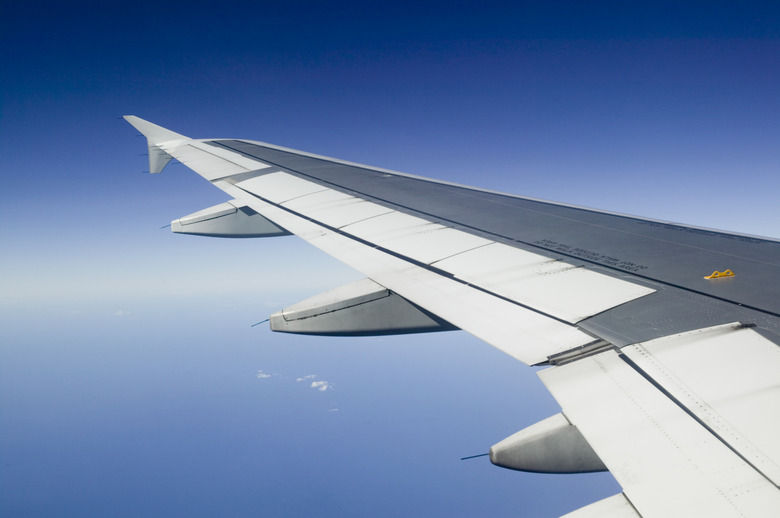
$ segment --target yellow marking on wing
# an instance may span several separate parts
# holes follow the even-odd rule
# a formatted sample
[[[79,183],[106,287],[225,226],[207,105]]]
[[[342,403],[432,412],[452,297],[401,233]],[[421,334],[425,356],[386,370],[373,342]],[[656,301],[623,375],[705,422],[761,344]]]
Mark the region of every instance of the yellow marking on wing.
[[[726,277],[732,277],[736,275],[729,269],[728,269],[722,272],[718,271],[714,271],[711,275],[703,277],[706,279],[714,279]]]

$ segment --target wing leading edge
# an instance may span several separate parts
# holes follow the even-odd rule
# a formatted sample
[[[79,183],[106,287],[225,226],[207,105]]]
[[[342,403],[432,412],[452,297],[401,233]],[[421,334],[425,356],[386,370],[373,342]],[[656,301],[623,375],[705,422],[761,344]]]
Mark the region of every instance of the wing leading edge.
[[[539,375],[564,409],[560,425],[545,432],[554,441],[577,439],[572,454],[593,456],[590,466],[606,465],[623,487],[623,494],[574,512],[578,514],[663,516],[704,509],[721,515],[759,516],[780,507],[779,479],[780,451],[771,439],[780,432],[780,348],[780,297],[768,279],[780,280],[780,243],[774,240],[683,226],[479,190],[251,141],[191,139],[130,115],[125,118],[148,138],[151,172],[160,172],[173,157],[231,196],[225,204],[176,220],[178,231],[209,229],[189,233],[230,237],[263,237],[293,233],[366,275],[366,281],[321,295],[275,315],[275,330],[321,334],[373,334],[463,329],[525,363],[551,365]],[[536,439],[515,446],[534,449],[544,472],[545,456]],[[705,279],[713,270],[728,268],[737,273],[733,278]],[[550,458],[549,465],[572,466],[581,464]],[[755,361],[764,367],[756,374]]]

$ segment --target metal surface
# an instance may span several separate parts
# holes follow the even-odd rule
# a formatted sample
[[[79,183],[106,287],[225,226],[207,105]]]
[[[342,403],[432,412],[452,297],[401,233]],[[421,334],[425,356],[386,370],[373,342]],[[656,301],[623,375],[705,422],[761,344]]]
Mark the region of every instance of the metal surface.
[[[340,230],[398,253],[425,264],[429,264],[472,249],[490,244],[489,240],[405,214],[395,211],[346,226]]]
[[[742,458],[776,485],[780,485],[780,442],[775,434],[777,430],[766,424],[780,422],[780,348],[750,328],[736,323],[688,332],[626,347],[622,351],[638,369]]]
[[[559,413],[526,428],[492,446],[489,453],[491,462],[498,466],[516,470],[543,473],[581,473],[607,471],[606,467],[576,427],[569,422],[564,415]]]
[[[555,365],[539,375],[563,408],[563,413],[625,489],[623,493],[581,509],[571,516],[663,516],[676,515],[761,516],[779,507],[777,436],[780,432],[778,385],[780,330],[780,241],[679,225],[469,188],[255,142],[231,140],[193,140],[134,117],[127,117],[163,153],[177,158],[254,212],[365,274],[371,281],[338,289],[290,309],[287,322],[326,319],[329,331],[392,332],[380,314],[393,295],[403,304],[391,307],[414,310],[467,331],[525,363]],[[555,443],[572,432],[559,422],[541,423],[520,439]],[[551,448],[541,459],[558,462]],[[734,276],[710,275],[730,269]]]
[[[306,213],[312,218],[334,228],[341,228],[347,225],[392,212],[392,209],[354,197],[331,189],[326,191],[318,192],[305,197],[287,201],[285,206],[297,212]]]
[[[718,298],[780,316],[780,295],[777,290],[766,290],[766,279],[780,277],[780,241],[708,230],[579,208],[441,183],[363,166],[349,165],[303,154],[296,154],[262,144],[245,141],[213,141],[215,146],[234,150],[339,190],[370,199],[374,199],[425,215],[433,221],[467,229],[522,246],[600,265],[614,272],[625,272],[672,286]],[[737,275],[730,279],[705,280],[705,275],[729,268]]]
[[[533,364],[546,360],[547,356],[590,343],[593,337],[573,327],[553,318],[444,275],[437,271],[390,253],[369,243],[355,239],[270,203],[250,195],[238,187],[226,183],[219,186],[229,194],[243,201],[262,215],[415,304],[481,339],[523,362]]]
[[[780,509],[780,493],[775,485],[757,471],[613,351],[607,352],[540,372],[539,376],[562,407],[564,414],[577,426],[623,488],[625,494],[643,516],[748,516],[765,517],[770,510]]]
[[[500,243],[492,243],[435,263],[437,267],[471,283],[571,323],[575,323],[624,303],[653,293],[653,289],[605,275]]]
[[[621,493],[596,502],[573,512],[565,515],[561,518],[641,518],[641,516],[631,504],[625,496]]]
[[[359,336],[416,333],[456,330],[456,327],[434,315],[412,304],[401,297],[369,279],[363,279],[310,298],[271,315],[270,326],[273,331],[303,334],[342,336]]]
[[[312,195],[323,196],[330,191],[315,183],[283,173],[274,173],[256,177],[224,188],[243,202],[262,212],[268,204],[284,210],[284,216],[269,216],[270,220],[279,221],[279,217],[305,220],[314,224],[312,233],[298,233],[314,245],[322,233],[333,234],[392,255],[408,265],[396,269],[392,278],[382,271],[370,273],[365,268],[375,268],[374,264],[364,264],[358,255],[342,256],[344,262],[387,286],[413,302],[430,309],[417,298],[420,294],[406,295],[411,289],[408,263],[415,263],[433,274],[432,279],[443,276],[477,288],[487,294],[524,307],[548,317],[570,324],[647,294],[652,290],[524,251],[510,248],[463,231],[444,227],[417,217],[394,211],[336,229],[324,227],[304,207],[300,212],[289,209],[284,200],[301,201]],[[580,346],[593,340],[573,344],[567,339],[565,348],[556,347],[547,350],[547,355],[555,354],[572,347]],[[439,314],[455,326],[468,330],[461,317],[454,319]],[[497,315],[491,315],[484,324],[492,325]],[[495,273],[508,282],[496,282]],[[439,261],[434,269],[426,266]],[[494,300],[487,307],[500,304]],[[261,200],[267,205],[254,205]]]
[[[213,237],[240,238],[285,236],[291,234],[254,211],[237,203],[225,202],[178,219],[171,222],[171,230],[176,233],[180,233]]]

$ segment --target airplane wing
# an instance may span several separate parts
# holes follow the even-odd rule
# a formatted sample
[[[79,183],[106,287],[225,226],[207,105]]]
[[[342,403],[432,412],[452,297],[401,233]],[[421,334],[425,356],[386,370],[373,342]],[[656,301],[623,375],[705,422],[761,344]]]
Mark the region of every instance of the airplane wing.
[[[780,241],[634,217],[482,190],[320,156],[259,142],[229,139],[192,139],[129,115],[125,119],[148,138],[150,173],[159,173],[173,157],[228,194],[229,201],[171,222],[174,232],[223,237],[265,237],[294,234],[366,275],[364,279],[305,300],[270,316],[274,331],[328,335],[366,335],[465,330],[526,364],[548,366],[538,374],[563,410],[491,447],[490,460],[501,467],[535,472],[568,473],[609,470],[623,488],[622,493],[570,513],[571,517],[766,516],[780,511],[780,268]]]

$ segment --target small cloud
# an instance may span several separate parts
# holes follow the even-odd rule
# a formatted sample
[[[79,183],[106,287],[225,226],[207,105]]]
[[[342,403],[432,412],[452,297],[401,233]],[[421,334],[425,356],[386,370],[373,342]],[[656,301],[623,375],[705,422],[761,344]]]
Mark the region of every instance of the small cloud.
[[[327,411],[331,412],[337,412],[340,410],[337,408],[332,408]]]
[[[129,311],[119,310],[114,313],[115,318],[116,317],[125,317],[130,315],[130,313]]]
[[[304,376],[295,378],[295,382],[305,382],[309,388],[313,389],[320,392],[326,392],[324,391],[334,390],[333,386],[330,382],[323,380],[316,380],[317,376],[316,374],[309,374]],[[276,377],[286,380],[292,379],[289,377],[281,374],[265,372],[262,370],[258,370],[256,376],[259,379],[266,379]],[[332,412],[338,411],[338,409],[331,409]]]
[[[331,389],[330,384],[326,381],[316,381],[311,383],[310,387],[317,390],[321,391],[325,391]]]

